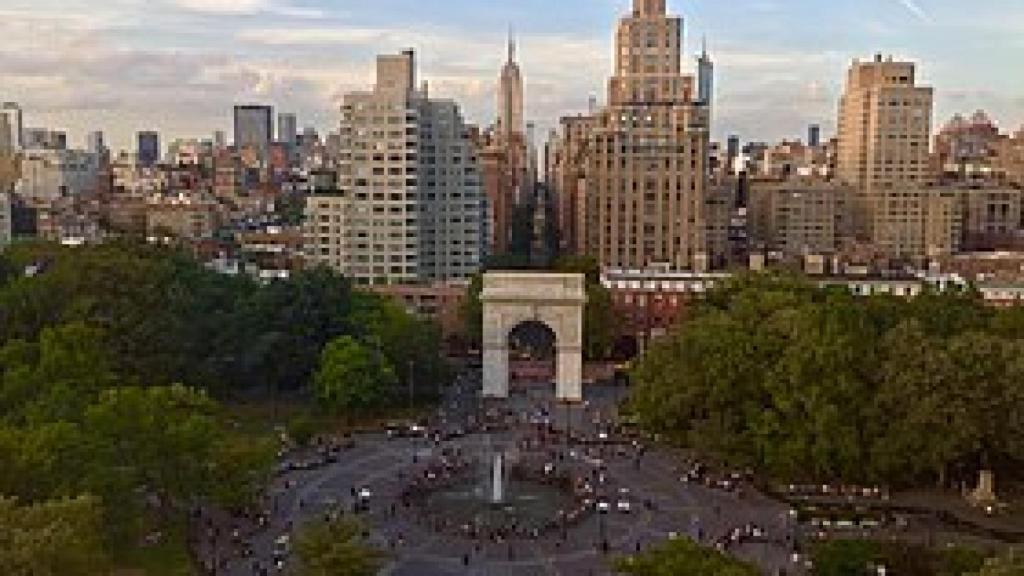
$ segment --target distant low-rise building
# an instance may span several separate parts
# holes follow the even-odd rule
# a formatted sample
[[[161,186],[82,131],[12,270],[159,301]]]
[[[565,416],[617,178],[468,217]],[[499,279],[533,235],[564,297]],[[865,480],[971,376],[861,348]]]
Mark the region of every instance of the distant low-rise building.
[[[219,219],[217,203],[205,201],[164,201],[148,205],[147,213],[147,235],[150,239],[159,241],[171,239],[192,241],[212,238],[217,229]]]
[[[70,246],[102,242],[105,237],[101,222],[101,214],[98,203],[76,196],[55,199],[34,207],[36,236],[41,239]]]
[[[96,190],[98,182],[98,159],[96,155],[80,150],[52,149],[43,149],[33,148],[23,152],[21,163],[21,177],[15,190],[23,199],[32,204],[46,203],[61,198],[76,197]]]
[[[961,250],[963,234],[963,206],[958,190],[946,187],[925,187],[907,186],[880,190],[875,192],[874,242],[879,251],[892,260],[923,264],[928,260],[957,253]]]
[[[434,320],[439,324],[446,339],[465,332],[461,310],[466,299],[469,282],[461,281],[451,282],[438,282],[422,285],[380,285],[366,288],[374,293],[389,297],[400,303],[407,312],[425,318]]]
[[[789,261],[798,260],[810,255],[831,255],[838,251],[842,239],[852,233],[850,221],[849,203],[853,194],[853,188],[836,182],[809,178],[794,178],[786,180],[756,180],[750,183],[747,215],[751,245],[768,253],[777,253],[780,259]]]

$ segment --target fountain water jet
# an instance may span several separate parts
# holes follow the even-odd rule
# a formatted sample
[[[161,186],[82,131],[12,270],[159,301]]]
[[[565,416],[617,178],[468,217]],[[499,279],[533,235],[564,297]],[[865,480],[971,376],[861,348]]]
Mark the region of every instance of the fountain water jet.
[[[499,505],[504,503],[505,498],[503,480],[504,482],[504,458],[502,453],[498,452],[494,454],[492,474],[492,484],[491,503],[495,505]]]

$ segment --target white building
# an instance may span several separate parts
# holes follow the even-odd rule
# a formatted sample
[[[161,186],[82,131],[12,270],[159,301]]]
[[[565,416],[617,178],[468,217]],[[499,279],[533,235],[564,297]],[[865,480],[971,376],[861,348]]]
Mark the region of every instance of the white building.
[[[98,160],[96,155],[80,150],[48,149],[26,149],[23,153],[21,165],[21,177],[16,186],[16,192],[23,198],[32,203],[46,203],[58,198],[76,196],[85,193],[95,191],[98,177]]]
[[[476,155],[458,106],[452,101],[430,99],[425,86],[417,91],[414,53],[410,50],[397,55],[378,56],[377,83],[372,91],[346,94],[342,108],[337,184],[315,185],[315,193],[307,199],[306,256],[313,264],[327,264],[363,285],[404,284],[467,278],[478,270],[481,262],[483,202]]]

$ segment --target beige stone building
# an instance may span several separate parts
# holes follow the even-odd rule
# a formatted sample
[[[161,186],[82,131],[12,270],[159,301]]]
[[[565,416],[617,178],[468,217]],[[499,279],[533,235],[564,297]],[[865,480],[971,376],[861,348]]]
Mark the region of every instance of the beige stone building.
[[[586,171],[590,137],[596,119],[592,116],[578,115],[561,118],[559,128],[549,145],[551,149],[548,170],[546,175],[548,188],[552,193],[557,206],[557,212],[560,247],[564,253],[586,254],[587,245],[585,237],[581,232],[588,229],[587,215],[596,215],[596,210],[587,211],[587,184]],[[590,224],[589,229],[597,230],[597,222]]]
[[[1012,136],[1000,139],[995,145],[994,169],[1006,183],[1024,187],[1024,128],[1022,128]]]
[[[748,224],[751,246],[769,253],[778,253],[785,261],[797,261],[809,255],[832,255],[838,251],[842,242],[850,233],[849,203],[855,190],[851,187],[832,181],[810,178],[794,178],[786,180],[756,180],[751,183],[748,204]]]
[[[585,197],[580,206],[586,215],[578,220],[578,236],[584,253],[596,257],[603,266],[637,268],[659,265],[677,269],[705,269],[710,261],[705,224],[706,167],[709,144],[709,108],[695,101],[693,76],[681,74],[683,19],[667,15],[665,0],[634,0],[631,13],[620,20],[616,36],[614,76],[609,80],[608,105],[596,114],[589,129],[585,166]]]
[[[963,232],[964,236],[963,249],[967,251],[997,250],[1016,248],[1021,245],[1022,215],[1022,190],[1013,186],[991,181],[957,185],[955,189],[960,195],[964,220]]]
[[[904,195],[906,187],[918,187],[928,183],[931,177],[929,153],[933,97],[932,88],[917,85],[915,63],[896,61],[879,55],[869,62],[854,61],[849,70],[845,90],[840,101],[837,178],[857,188],[853,206],[855,230],[859,238],[894,247],[906,245],[892,239],[904,236],[891,228],[901,221],[901,215],[891,213],[904,205],[912,205]],[[890,227],[876,234],[876,227],[882,224]]]
[[[171,202],[162,201],[148,205],[146,212],[146,231],[147,237],[156,240],[171,238],[179,240],[202,240],[212,238],[218,226],[219,220],[218,206],[216,202]]]
[[[963,206],[960,193],[957,189],[939,187],[909,187],[889,189],[875,199],[875,229],[874,242],[881,252],[892,260],[913,262],[920,265],[927,261],[957,253],[961,250],[963,234]]]

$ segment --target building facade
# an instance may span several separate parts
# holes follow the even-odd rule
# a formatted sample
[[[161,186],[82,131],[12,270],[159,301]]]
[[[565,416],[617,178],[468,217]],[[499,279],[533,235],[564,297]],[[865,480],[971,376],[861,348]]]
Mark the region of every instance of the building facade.
[[[964,230],[964,212],[959,190],[943,187],[926,187],[908,186],[887,190],[875,200],[875,233],[874,244],[880,252],[890,259],[922,265],[930,260],[955,254],[961,250]]]
[[[0,153],[5,148],[13,152],[17,152],[23,149],[24,145],[23,138],[23,131],[24,131],[22,110],[18,104],[13,102],[4,102],[0,107]]]
[[[915,63],[897,61],[877,55],[872,62],[854,61],[849,70],[846,86],[840,102],[837,168],[837,178],[857,189],[853,204],[856,232],[860,238],[889,246],[901,244],[892,240],[903,233],[898,230],[878,229],[883,225],[898,224],[902,218],[913,215],[887,212],[901,209],[906,187],[919,187],[929,182],[931,175],[929,156],[933,95],[932,88],[917,86]]]
[[[307,200],[306,255],[313,263],[327,264],[364,285],[408,284],[469,278],[480,269],[483,247],[485,200],[481,190],[477,153],[457,105],[452,101],[430,99],[425,87],[417,89],[414,52],[410,50],[398,54],[377,57],[377,83],[372,91],[346,94],[342,108],[341,135],[337,183],[320,183]]]
[[[609,82],[608,105],[595,116],[590,132],[586,155],[584,217],[578,220],[584,226],[577,231],[584,248],[583,253],[596,257],[602,266],[639,268],[662,264],[675,269],[707,269],[709,260],[704,213],[709,139],[709,108],[696,102],[693,77],[681,74],[683,19],[667,15],[665,0],[634,0],[632,12],[620,20],[616,36],[615,73]]]
[[[853,188],[836,182],[807,178],[793,178],[784,180],[755,180],[750,183],[747,215],[751,246],[770,254],[775,252],[782,260],[789,261],[799,260],[810,255],[831,255],[837,253],[842,238],[850,234],[848,205],[853,193]]]
[[[234,110],[234,146],[239,149],[248,148],[264,151],[268,149],[273,139],[273,108],[269,106],[257,105],[235,105]]]
[[[97,187],[98,167],[96,155],[80,150],[52,149],[37,149],[26,149],[21,158],[21,177],[16,187],[17,194],[31,204],[46,203],[62,197],[72,197],[95,191]]]
[[[288,146],[293,147],[297,145],[298,139],[298,131],[297,116],[293,113],[280,113],[278,116],[278,125],[277,138],[279,142]]]
[[[155,166],[160,161],[161,153],[159,134],[153,131],[144,131],[137,134],[137,153],[136,157],[137,161],[140,166],[149,167]]]

